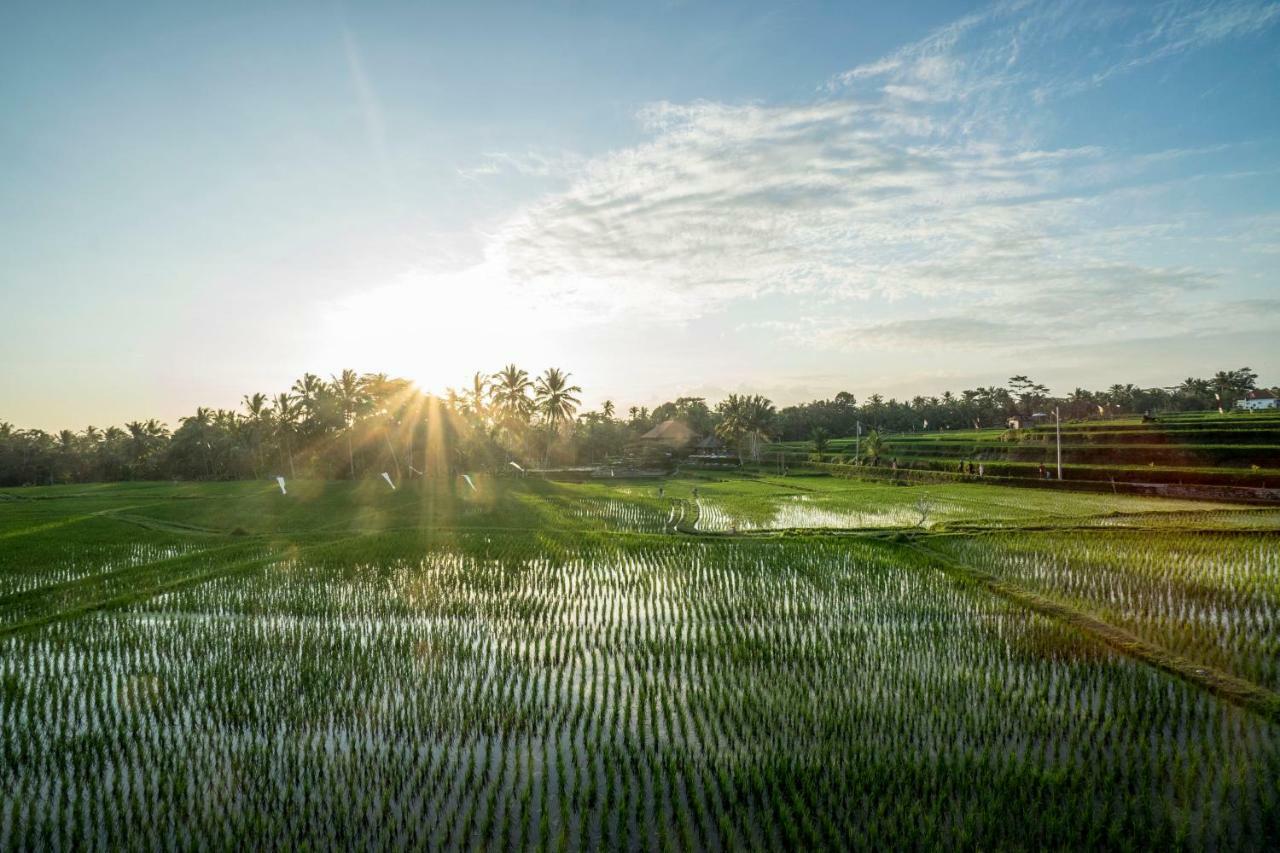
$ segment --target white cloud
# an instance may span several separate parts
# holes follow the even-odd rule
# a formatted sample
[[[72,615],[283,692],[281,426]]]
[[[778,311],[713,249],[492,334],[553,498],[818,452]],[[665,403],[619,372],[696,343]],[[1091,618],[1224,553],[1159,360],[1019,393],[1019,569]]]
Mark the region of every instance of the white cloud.
[[[1203,8],[1172,4],[1104,15],[1091,5],[1011,2],[968,16],[884,58],[831,78],[828,95],[800,104],[656,103],[638,112],[643,142],[594,157],[493,153],[462,174],[476,178],[506,173],[557,179],[564,187],[523,209],[489,233],[483,263],[452,275],[417,273],[388,286],[382,297],[463,289],[478,307],[517,318],[554,305],[553,330],[609,323],[678,323],[771,294],[800,294],[818,315],[773,327],[817,347],[968,345],[977,348],[1096,334],[1139,336],[1173,328],[1195,329],[1192,319],[1216,301],[1230,314],[1221,270],[1152,258],[1155,245],[1179,252],[1192,241],[1188,215],[1151,201],[1177,180],[1162,171],[1171,162],[1221,153],[1220,147],[1132,154],[1093,144],[1060,149],[1045,145],[1036,132],[1035,103],[1131,64],[1267,28],[1276,16],[1274,4],[1216,3]],[[1110,56],[1079,59],[1061,40],[1093,29],[1125,32]],[[890,318],[869,322],[857,306],[870,304]],[[904,316],[905,302],[928,307]]]

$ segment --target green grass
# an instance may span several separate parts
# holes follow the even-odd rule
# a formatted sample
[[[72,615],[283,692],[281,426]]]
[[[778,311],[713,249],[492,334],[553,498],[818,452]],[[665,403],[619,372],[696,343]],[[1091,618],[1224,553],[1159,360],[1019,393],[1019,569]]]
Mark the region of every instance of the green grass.
[[[1124,419],[1063,424],[1060,436],[1064,478],[1092,482],[1102,490],[1109,481],[1187,485],[1275,488],[1280,485],[1280,416],[1203,413],[1162,416],[1156,424]],[[884,435],[883,466],[895,459],[900,466],[955,474],[960,464],[984,465],[986,475],[1004,478],[1037,478],[1041,466],[1056,467],[1059,437],[1052,425],[1017,431],[1000,429],[940,431]],[[793,463],[804,466],[811,458],[812,442],[795,441],[773,444],[767,451],[786,455]],[[836,462],[854,455],[859,443],[851,436],[829,440],[825,461]]]
[[[775,849],[922,847],[1266,847],[1280,835],[1280,723],[1277,719],[1278,510],[1099,494],[1043,492],[973,484],[906,487],[817,476],[732,475],[565,485],[534,480],[478,480],[475,493],[463,484],[291,483],[288,497],[269,484],[131,485],[0,490],[0,849],[105,847]]]

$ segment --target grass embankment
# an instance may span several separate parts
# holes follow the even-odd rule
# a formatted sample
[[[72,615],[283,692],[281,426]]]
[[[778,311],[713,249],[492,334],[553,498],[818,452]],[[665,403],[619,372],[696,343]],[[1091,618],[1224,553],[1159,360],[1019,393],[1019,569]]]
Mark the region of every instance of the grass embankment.
[[[1113,480],[1124,482],[1245,487],[1280,487],[1280,418],[1262,414],[1212,415],[1144,422],[1101,421],[1064,424],[1060,435],[1064,479],[1106,483]],[[881,458],[882,468],[894,459],[901,468],[953,473],[981,464],[989,477],[1041,478],[1041,468],[1057,470],[1058,437],[1051,424],[1022,430],[985,429],[908,433],[883,436],[886,446]],[[852,437],[831,440],[824,461],[838,462],[852,457],[858,444]],[[798,464],[810,460],[809,446],[804,441],[780,444],[775,447]]]

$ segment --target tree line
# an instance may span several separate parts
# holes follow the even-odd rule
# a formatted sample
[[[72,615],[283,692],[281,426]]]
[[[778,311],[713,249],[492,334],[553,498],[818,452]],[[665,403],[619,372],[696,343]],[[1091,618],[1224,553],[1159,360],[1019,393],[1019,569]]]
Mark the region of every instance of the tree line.
[[[155,419],[51,433],[0,422],[0,485],[167,479],[200,480],[264,478],[269,476],[351,478],[387,471],[397,478],[448,476],[460,471],[501,471],[513,462],[522,467],[597,463],[623,455],[645,431],[671,418],[686,422],[699,435],[715,433],[745,458],[757,455],[769,440],[818,440],[874,430],[880,434],[925,429],[962,429],[1003,425],[1006,419],[1059,406],[1064,417],[1074,419],[1146,412],[1213,410],[1259,389],[1256,373],[1248,368],[1219,372],[1209,379],[1189,378],[1169,389],[1116,385],[1102,392],[1078,388],[1062,398],[1025,376],[1012,376],[1007,384],[901,401],[872,394],[860,403],[850,392],[779,410],[763,396],[732,394],[711,407],[704,398],[685,396],[655,407],[631,407],[624,416],[607,400],[595,411],[579,413],[581,389],[565,371],[552,367],[535,376],[511,363],[491,374],[476,373],[467,387],[436,395],[422,392],[408,380],[347,370],[325,379],[308,372],[282,393],[245,395],[238,410],[199,408],[172,430]]]

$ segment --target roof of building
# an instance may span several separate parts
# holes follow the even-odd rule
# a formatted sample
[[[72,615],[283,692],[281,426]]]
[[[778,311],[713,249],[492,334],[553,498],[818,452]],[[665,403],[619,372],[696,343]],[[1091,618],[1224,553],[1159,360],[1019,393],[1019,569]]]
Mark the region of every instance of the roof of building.
[[[725,445],[714,432],[709,434],[695,445],[698,449],[711,450],[723,448]]]
[[[641,440],[658,442],[666,444],[682,445],[691,443],[697,439],[697,434],[684,422],[672,419],[662,422],[641,436]]]

